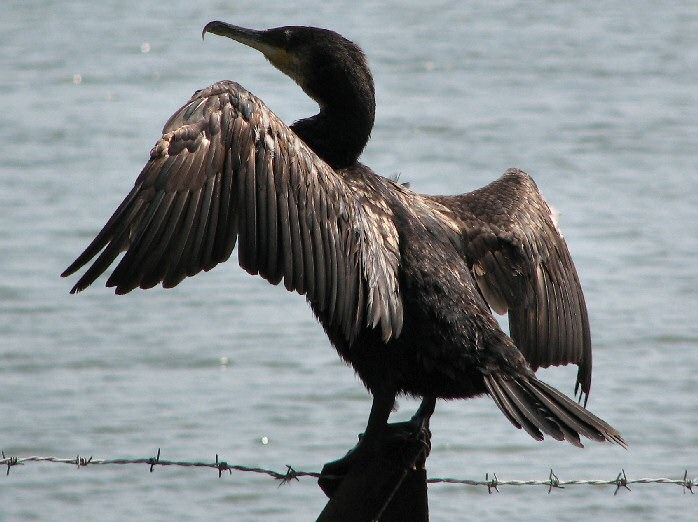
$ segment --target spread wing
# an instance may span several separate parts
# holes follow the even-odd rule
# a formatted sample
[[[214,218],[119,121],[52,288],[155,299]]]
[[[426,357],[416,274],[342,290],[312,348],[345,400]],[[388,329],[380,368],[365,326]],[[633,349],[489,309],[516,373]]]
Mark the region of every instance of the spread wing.
[[[159,284],[172,288],[184,279],[228,259],[238,241],[239,264],[251,274],[258,274],[276,285],[283,279],[286,288],[305,295],[329,325],[352,341],[363,326],[380,327],[384,341],[399,335],[402,325],[402,305],[398,284],[399,244],[390,209],[382,200],[375,201],[359,184],[350,184],[311,151],[263,102],[233,82],[220,82],[196,94],[170,118],[133,188],[89,246],[61,275],[68,276],[95,259],[70,292],[82,291],[107,270],[121,252],[126,251],[106,282],[120,295],[137,287],[149,288]]]
[[[579,366],[575,391],[587,396],[590,390],[592,363],[590,329],[585,301],[577,273],[566,244],[552,218],[550,209],[531,178],[522,171],[510,169],[498,180],[478,190],[459,196],[439,196],[435,198],[454,211],[461,222],[465,253],[481,292],[492,309],[501,314],[508,312],[511,337],[534,370],[540,367],[573,363]]]

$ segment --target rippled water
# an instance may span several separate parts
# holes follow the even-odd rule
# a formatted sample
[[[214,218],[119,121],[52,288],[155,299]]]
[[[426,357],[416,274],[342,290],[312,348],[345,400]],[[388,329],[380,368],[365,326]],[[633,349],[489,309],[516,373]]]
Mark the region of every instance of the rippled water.
[[[363,45],[374,70],[378,95],[377,127],[362,160],[384,175],[398,174],[420,192],[455,193],[477,188],[515,165],[528,171],[561,215],[561,223],[584,285],[592,323],[595,365],[590,408],[621,429],[631,449],[589,444],[585,451],[552,441],[538,443],[512,428],[489,399],[438,404],[429,476],[481,479],[494,471],[501,479],[545,479],[552,467],[561,479],[588,478],[613,479],[623,467],[631,477],[698,475],[698,412],[695,376],[698,372],[698,10],[695,2],[635,2],[602,6],[581,2],[311,2],[122,2],[109,6],[94,2],[8,1],[0,18],[0,94],[3,100],[0,136],[0,448],[10,455],[150,457],[161,447],[163,459],[212,461],[216,453],[228,462],[283,470],[285,464],[310,471],[343,454],[364,427],[371,400],[352,373],[337,359],[302,298],[280,290],[228,263],[168,291],[158,289],[117,297],[100,286],[74,297],[58,275],[85,246],[131,186],[168,116],[196,90],[220,79],[235,79],[260,96],[287,122],[315,110],[299,89],[252,51],[222,38],[199,39],[202,26],[214,18],[259,28],[288,24],[311,24],[334,28]],[[0,520],[210,520],[227,516],[237,520],[312,520],[326,501],[312,479],[280,488],[269,478],[237,472],[219,480],[214,471],[130,466],[80,469],[37,463],[17,468],[0,480]],[[611,488],[573,487],[547,495],[545,488],[508,488],[491,497],[481,488],[435,485],[430,488],[431,520],[493,519],[644,520],[689,519],[697,500],[674,486],[637,486],[614,497]],[[544,372],[545,380],[571,393],[574,369],[557,369]],[[396,418],[409,417],[415,404],[403,400]]]

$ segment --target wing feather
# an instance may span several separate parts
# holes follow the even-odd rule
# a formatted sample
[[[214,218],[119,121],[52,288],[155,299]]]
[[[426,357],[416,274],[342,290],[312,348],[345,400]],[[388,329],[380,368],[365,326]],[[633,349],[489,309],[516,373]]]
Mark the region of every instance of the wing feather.
[[[221,190],[221,173],[219,171],[209,178],[212,188],[210,205],[211,207],[208,212],[209,218],[206,229],[205,238],[202,247],[201,259],[200,264],[203,270],[207,271],[213,268],[217,263],[214,259],[214,249],[219,225]]]
[[[337,303],[338,279],[337,274],[338,270],[336,246],[334,239],[336,233],[332,225],[332,218],[328,211],[327,201],[325,197],[321,197],[320,202],[320,214],[322,221],[328,225],[320,227],[321,239],[325,254],[325,261],[326,283],[328,293],[326,297],[326,309],[330,323],[334,323],[336,301]]]
[[[198,273],[203,268],[202,263],[203,246],[208,228],[211,211],[214,190],[215,178],[212,177],[207,179],[203,188],[202,197],[200,203],[200,207],[197,212],[198,218],[193,233],[190,237],[191,241],[189,260],[187,267],[187,275],[192,276]]]
[[[165,254],[171,247],[171,243],[174,236],[178,230],[183,216],[183,212],[188,200],[187,193],[173,193],[175,197],[174,205],[166,223],[157,248],[150,257],[151,261],[143,268],[144,277],[143,275],[142,286],[150,288],[158,284],[165,276],[169,259]]]
[[[256,166],[254,150],[251,145],[243,151],[242,161],[244,165],[239,174],[241,182],[240,197],[241,223],[240,238],[241,246],[239,250],[239,257],[240,265],[249,273],[254,275],[258,274],[257,253],[257,213]]]
[[[293,290],[294,272],[294,254],[293,250],[292,223],[290,215],[288,187],[289,189],[288,167],[288,163],[281,161],[274,162],[274,177],[275,185],[274,189],[277,196],[277,213],[279,220],[278,229],[279,227],[280,244],[279,246],[283,260],[283,276],[287,290]]]
[[[173,246],[168,253],[168,268],[163,279],[163,286],[166,288],[171,288],[177,285],[187,276],[186,269],[186,259],[184,254],[188,246],[191,242],[192,230],[197,217],[197,210],[199,207],[202,192],[200,188],[191,193],[187,193],[186,213],[181,227],[174,241]]]
[[[136,287],[141,276],[147,267],[149,260],[157,262],[156,256],[151,255],[155,248],[156,241],[161,235],[167,223],[167,219],[170,213],[175,194],[173,193],[159,192],[151,203],[149,210],[151,210],[144,220],[146,227],[142,229],[142,234],[135,238],[124,257],[125,261],[114,270],[116,274],[120,267],[129,264],[139,267],[138,273],[129,278],[130,282],[126,284],[129,286],[134,285],[131,289]],[[148,255],[148,261],[145,260]]]
[[[274,179],[275,173],[273,166],[273,161],[275,153],[275,148],[273,140],[266,136],[266,145],[264,149],[264,160],[262,166],[262,170],[268,174],[263,179],[264,182],[262,186],[266,203],[266,237],[263,243],[266,250],[263,257],[266,261],[266,265],[264,271],[268,280],[275,285],[279,283],[282,277],[283,273],[280,267],[279,258],[279,248],[280,244],[278,228],[279,224],[277,197],[275,188],[276,184]]]
[[[314,268],[311,229],[315,224],[309,221],[309,213],[310,209],[306,206],[307,200],[307,188],[298,179],[298,197],[297,201],[298,205],[298,216],[300,239],[300,248],[302,252],[303,264],[302,263],[303,279],[305,283],[305,291],[309,296],[314,294],[315,286]],[[299,165],[299,168],[293,171],[298,175],[300,175],[301,170]]]
[[[316,281],[315,290],[315,299],[319,310],[325,310],[327,304],[328,298],[326,289],[328,281],[328,274],[326,270],[325,251],[322,236],[322,232],[323,226],[311,226],[313,253],[313,262],[314,275],[313,280]],[[320,217],[325,223],[321,208],[323,196],[320,194],[313,194],[309,200],[313,206],[311,210],[312,215]]]
[[[304,262],[304,255],[301,236],[301,215],[299,215],[299,202],[297,201],[296,192],[292,189],[298,186],[297,179],[297,166],[295,162],[291,162],[289,166],[289,188],[287,193],[288,201],[289,222],[291,229],[291,248],[293,260],[293,273],[290,285],[287,284],[287,289],[291,290],[295,289],[301,295],[306,294]]]
[[[215,154],[225,158],[221,166],[222,170],[221,179],[219,224],[217,230],[212,261],[213,263],[217,259],[227,259],[231,254],[236,242],[237,234],[237,213],[234,212],[234,207],[232,185],[233,177],[230,170],[230,164],[231,158],[230,151],[222,151],[223,147],[214,147]]]

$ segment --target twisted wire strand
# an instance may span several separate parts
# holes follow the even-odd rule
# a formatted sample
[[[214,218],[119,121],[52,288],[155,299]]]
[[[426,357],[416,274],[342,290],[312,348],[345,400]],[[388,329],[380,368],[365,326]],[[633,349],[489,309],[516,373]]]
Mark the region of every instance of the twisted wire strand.
[[[219,478],[226,471],[230,474],[234,471],[247,472],[266,475],[280,481],[280,485],[305,477],[320,478],[320,472],[297,470],[287,464],[285,473],[274,470],[229,463],[220,460],[217,454],[214,462],[196,461],[176,461],[161,459],[161,453],[159,448],[156,457],[130,459],[126,458],[112,459],[99,459],[78,456],[71,458],[62,458],[50,456],[29,456],[25,457],[7,456],[3,451],[0,466],[7,466],[6,476],[12,467],[41,462],[68,464],[81,468],[90,466],[109,465],[148,465],[151,473],[156,466],[197,467],[212,468],[218,470]],[[502,480],[495,474],[486,474],[485,480],[450,478],[429,478],[426,483],[486,487],[489,493],[496,492],[503,486],[547,486],[549,494],[553,489],[564,489],[569,486],[585,485],[590,486],[615,486],[614,496],[621,489],[631,491],[630,485],[641,484],[666,484],[682,486],[684,492],[695,493],[694,489],[698,484],[698,477],[688,477],[688,470],[684,471],[683,478],[676,479],[660,477],[656,478],[628,478],[624,469],[613,479],[584,479],[562,480],[551,469],[547,479],[517,480]]]

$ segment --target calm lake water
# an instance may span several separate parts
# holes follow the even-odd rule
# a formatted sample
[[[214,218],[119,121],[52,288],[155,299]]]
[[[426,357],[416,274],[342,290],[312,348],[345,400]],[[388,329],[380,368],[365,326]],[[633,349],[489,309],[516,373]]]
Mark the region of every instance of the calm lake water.
[[[168,291],[159,288],[118,298],[100,284],[77,296],[67,295],[71,284],[58,275],[88,243],[132,185],[165,121],[194,91],[222,78],[238,80],[289,122],[316,110],[300,89],[250,49],[218,37],[199,38],[203,24],[216,18],[256,28],[300,24],[330,27],[363,45],[375,73],[378,99],[377,125],[362,160],[384,175],[398,174],[420,192],[455,193],[476,189],[515,165],[529,172],[561,215],[561,225],[580,273],[591,315],[595,368],[589,408],[622,430],[630,449],[590,443],[583,451],[554,441],[536,442],[507,422],[489,398],[439,404],[433,420],[433,451],[428,463],[429,476],[480,479],[494,472],[501,479],[546,479],[551,467],[561,479],[613,479],[624,468],[630,478],[698,476],[698,268],[698,4],[689,1],[585,2],[376,2],[302,1],[122,2],[7,0],[0,15],[0,144],[0,447],[7,455],[145,459],[161,448],[163,459],[211,462],[218,453],[226,462],[276,469],[315,470],[347,451],[365,425],[371,401],[354,374],[338,360],[304,301],[228,263]],[[266,476],[237,472],[219,479],[215,470],[129,466],[75,468],[55,463],[18,466],[0,480],[0,520],[313,520],[326,500],[311,478],[282,487]],[[638,485],[613,497],[613,487],[570,487],[547,494],[547,488],[508,488],[489,496],[485,488],[436,484],[430,488],[431,520],[685,520],[696,516],[698,498],[670,485]],[[572,394],[574,368],[544,371],[543,379]],[[402,400],[394,419],[409,418],[416,404]]]

